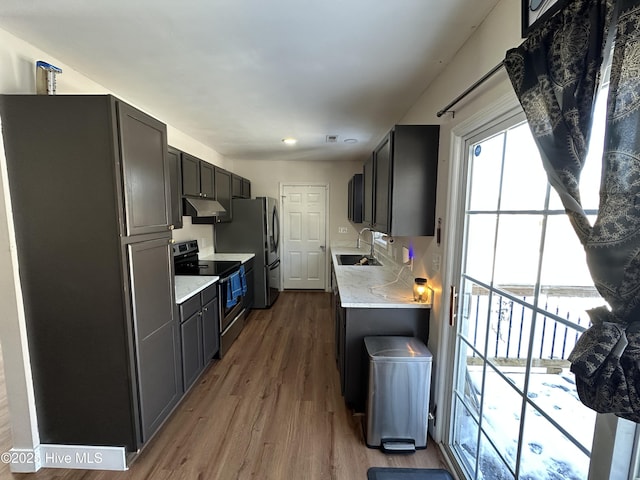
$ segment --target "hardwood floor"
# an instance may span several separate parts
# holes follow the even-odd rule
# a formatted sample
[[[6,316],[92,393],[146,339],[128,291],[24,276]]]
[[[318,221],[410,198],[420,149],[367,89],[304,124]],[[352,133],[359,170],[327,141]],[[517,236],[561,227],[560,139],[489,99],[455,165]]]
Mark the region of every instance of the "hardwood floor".
[[[183,479],[187,480],[244,479],[366,480],[366,470],[372,466],[446,468],[437,446],[429,439],[428,448],[411,455],[387,455],[365,446],[361,428],[362,417],[353,415],[346,407],[340,392],[339,378],[334,357],[334,336],[329,294],[318,292],[283,292],[270,310],[253,310],[242,333],[224,358],[216,362],[207,370],[160,431],[126,472],[45,469],[35,474],[19,475],[1,469],[2,478],[40,480]],[[10,448],[8,438],[0,436],[2,452]],[[0,419],[6,419],[6,404],[2,404]]]

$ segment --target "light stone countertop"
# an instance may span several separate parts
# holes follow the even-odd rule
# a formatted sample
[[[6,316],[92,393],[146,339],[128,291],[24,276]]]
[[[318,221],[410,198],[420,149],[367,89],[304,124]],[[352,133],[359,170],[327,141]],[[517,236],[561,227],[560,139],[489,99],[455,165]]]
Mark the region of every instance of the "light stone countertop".
[[[219,280],[219,276],[199,276],[175,275],[175,289],[176,303],[180,304]],[[256,255],[252,253],[213,253],[213,254],[200,255],[199,259],[207,261],[211,260],[226,261],[238,261],[245,263]]]
[[[241,263],[245,263],[252,258],[255,257],[255,253],[214,253],[206,255],[200,257],[201,260],[208,260],[231,261],[240,261]]]
[[[398,273],[400,268],[389,260],[383,257],[378,258],[383,266],[353,266],[339,265],[336,256],[340,254],[356,254],[369,255],[369,247],[362,248],[333,246],[331,248],[332,260],[338,286],[342,307],[349,308],[432,308],[430,303],[418,303],[413,300],[412,285],[407,283]]]
[[[176,304],[181,304],[193,296],[219,280],[219,276],[199,276],[177,275],[175,277],[175,288]]]

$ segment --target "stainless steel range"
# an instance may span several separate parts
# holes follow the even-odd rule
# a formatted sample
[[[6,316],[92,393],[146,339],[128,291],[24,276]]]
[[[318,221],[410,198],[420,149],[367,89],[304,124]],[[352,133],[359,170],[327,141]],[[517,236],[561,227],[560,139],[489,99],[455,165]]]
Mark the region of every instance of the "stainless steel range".
[[[192,240],[173,244],[173,251],[175,274],[180,275],[219,276],[218,282],[220,331],[220,358],[224,355],[243,329],[246,312],[244,299],[243,295],[230,295],[233,275],[240,271],[241,261],[200,260],[197,240]]]

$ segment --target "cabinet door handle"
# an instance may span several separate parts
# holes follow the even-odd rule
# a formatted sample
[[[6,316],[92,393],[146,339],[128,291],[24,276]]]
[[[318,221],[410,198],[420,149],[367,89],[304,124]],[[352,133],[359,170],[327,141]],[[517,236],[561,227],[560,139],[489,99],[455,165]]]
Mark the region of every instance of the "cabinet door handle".
[[[203,310],[204,312],[208,311],[208,308],[204,307]]]
[[[172,224],[168,226],[168,230],[170,230],[170,231],[174,230],[175,226]]]
[[[174,244],[176,243],[175,239],[171,239],[167,242],[170,244]]]

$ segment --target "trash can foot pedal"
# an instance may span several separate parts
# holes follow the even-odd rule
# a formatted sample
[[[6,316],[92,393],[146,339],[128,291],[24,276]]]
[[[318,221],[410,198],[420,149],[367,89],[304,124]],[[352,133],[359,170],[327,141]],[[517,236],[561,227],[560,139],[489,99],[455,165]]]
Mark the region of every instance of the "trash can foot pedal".
[[[381,442],[381,450],[385,453],[415,453],[416,450],[414,441],[407,439],[383,439]]]

